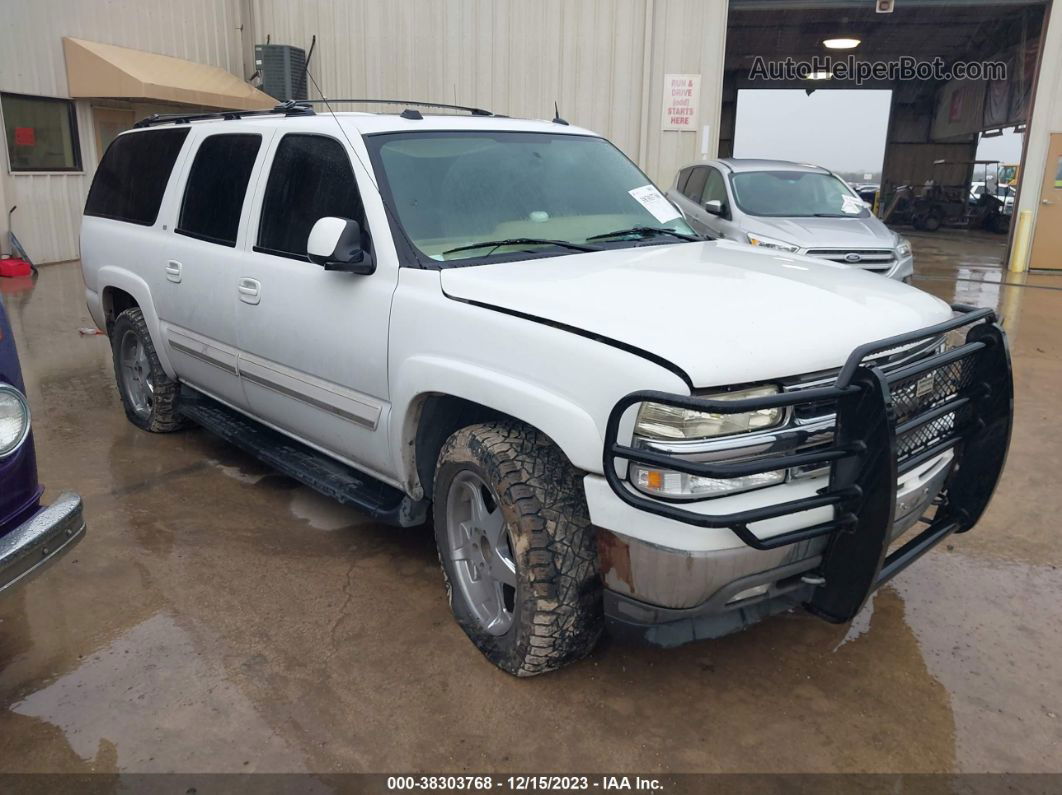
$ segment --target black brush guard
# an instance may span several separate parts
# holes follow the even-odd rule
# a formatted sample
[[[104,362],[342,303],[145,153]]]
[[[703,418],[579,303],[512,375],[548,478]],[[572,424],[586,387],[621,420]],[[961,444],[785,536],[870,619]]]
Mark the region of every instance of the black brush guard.
[[[604,474],[612,489],[627,505],[701,528],[730,528],[746,545],[763,551],[827,535],[828,539],[819,573],[825,580],[805,606],[815,614],[832,622],[850,621],[873,591],[950,534],[971,530],[985,510],[1004,465],[1012,424],[1012,375],[1005,336],[992,311],[953,304],[957,316],[941,324],[864,345],[852,351],[833,385],[739,400],[725,401],[644,390],[624,396],[611,412],[605,434]],[[617,435],[622,416],[631,406],[647,401],[693,410],[729,414],[809,404],[835,404],[836,426],[833,443],[820,449],[729,463],[691,461],[618,443]],[[726,515],[704,515],[637,493],[618,472],[617,459],[710,478],[732,478],[797,467],[830,465],[829,485],[813,496]],[[936,513],[922,532],[895,551],[888,553],[895,508],[898,477],[948,450],[955,450],[956,461],[938,499]],[[887,372],[865,360],[892,350],[969,326],[964,344]],[[748,524],[825,507],[835,508],[833,520],[762,539],[750,530]]]

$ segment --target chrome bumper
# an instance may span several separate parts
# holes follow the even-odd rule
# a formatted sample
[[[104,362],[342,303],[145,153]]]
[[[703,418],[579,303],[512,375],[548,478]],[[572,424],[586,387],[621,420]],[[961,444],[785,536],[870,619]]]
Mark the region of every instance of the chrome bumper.
[[[695,552],[658,546],[598,527],[599,558],[604,584],[612,591],[651,605],[673,609],[685,609],[715,604],[720,593],[727,593],[726,598],[717,606],[721,609],[763,599],[773,585],[786,577],[816,568],[828,540],[822,537],[771,550],[757,550],[747,546],[708,552]],[[955,455],[949,451],[898,479],[891,541],[896,540],[915,525],[941,491],[954,463]],[[734,598],[751,589],[761,589],[745,599]]]
[[[62,494],[49,506],[41,509],[18,527],[0,537],[0,594],[29,578],[56,560],[81,540],[86,531],[81,498],[76,494],[68,492]]]

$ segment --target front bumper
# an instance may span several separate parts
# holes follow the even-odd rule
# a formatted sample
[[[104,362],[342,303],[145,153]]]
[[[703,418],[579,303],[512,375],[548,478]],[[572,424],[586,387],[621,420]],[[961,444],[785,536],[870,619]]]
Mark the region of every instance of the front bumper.
[[[620,523],[599,521],[600,489],[587,482],[591,518],[598,527],[600,562],[606,586],[606,613],[614,630],[624,622],[652,641],[667,643],[721,635],[796,604],[833,623],[851,620],[874,590],[953,532],[969,531],[985,509],[1002,469],[1010,437],[1012,384],[1005,337],[989,311],[955,307],[961,316],[936,326],[856,348],[833,385],[744,400],[722,401],[660,393],[633,393],[616,404],[606,431],[604,470],[611,496],[628,511],[684,530],[692,543],[684,549],[625,538]],[[618,430],[624,413],[646,399],[697,410],[729,413],[826,401],[837,408],[833,442],[810,451],[720,463],[691,461],[617,443]],[[758,492],[766,499],[722,514],[704,512],[711,501],[678,504],[660,501],[636,492],[625,480],[625,461],[715,478],[736,477],[797,466],[828,467],[829,475],[785,498],[766,498],[775,487]],[[965,344],[886,372],[871,361],[882,353],[969,325]],[[894,539],[921,520],[928,526],[900,548],[890,551]],[[697,548],[700,539],[729,535],[731,544]],[[647,629],[664,625],[676,631]],[[923,518],[934,504],[933,518]]]
[[[0,594],[32,576],[56,560],[80,541],[86,530],[80,495],[67,492],[62,494],[49,506],[40,510],[19,526],[0,537]]]
[[[889,278],[899,281],[908,281],[914,276],[914,260],[913,255],[909,255],[899,259],[896,263],[885,275]]]

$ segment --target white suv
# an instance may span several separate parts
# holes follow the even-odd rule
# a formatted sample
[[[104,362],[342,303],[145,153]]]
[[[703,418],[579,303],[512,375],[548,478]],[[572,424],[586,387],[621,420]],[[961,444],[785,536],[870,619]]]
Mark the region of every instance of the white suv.
[[[1011,379],[1005,340],[990,311],[949,306],[918,289],[809,257],[693,238],[672,203],[609,141],[569,125],[474,115],[315,113],[307,104],[288,104],[270,112],[150,119],[114,141],[100,164],[87,201],[80,242],[89,310],[112,343],[118,386],[130,421],[148,431],[173,431],[191,419],[311,486],[395,525],[417,525],[431,516],[453,612],[468,636],[491,661],[514,675],[540,674],[587,654],[604,628],[665,645],[724,634],[801,604],[831,622],[851,619],[870,592],[945,536],[969,529],[981,515],[1000,473],[1011,430]],[[890,554],[890,542],[924,518],[925,528]]]

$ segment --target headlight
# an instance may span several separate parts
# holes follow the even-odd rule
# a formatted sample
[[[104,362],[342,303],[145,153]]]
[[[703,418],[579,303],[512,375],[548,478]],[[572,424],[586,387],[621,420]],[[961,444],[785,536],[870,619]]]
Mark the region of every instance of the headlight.
[[[747,233],[746,236],[749,244],[765,248],[795,253],[799,251],[800,247],[796,245],[782,241],[762,236],[757,234]]]
[[[778,425],[785,419],[785,409],[775,408],[732,414],[693,411],[650,402],[640,405],[634,435],[644,440],[667,441],[686,441],[745,433]],[[743,491],[784,482],[785,472],[781,470],[735,478],[718,479],[692,475],[631,462],[629,470],[630,483],[647,494],[675,499],[698,499]],[[735,400],[777,394],[780,390],[775,386],[762,386],[738,391],[706,395],[711,400]]]
[[[640,405],[634,431],[636,436],[657,440],[689,440],[730,435],[768,428],[780,423],[784,416],[784,408],[775,408],[732,414],[695,411],[646,401]],[[778,387],[771,385],[730,392],[705,395],[708,399],[725,401],[773,395],[779,392]]]
[[[701,499],[735,493],[781,483],[785,480],[785,470],[778,470],[736,478],[716,479],[687,474],[671,470],[664,470],[631,463],[630,468],[630,480],[640,490],[650,495],[676,499]]]
[[[904,258],[911,255],[911,243],[905,238],[901,237],[896,247],[896,253],[898,258]]]
[[[22,444],[28,434],[30,423],[30,417],[28,405],[23,395],[13,387],[8,385],[0,385],[0,458],[10,454]]]

